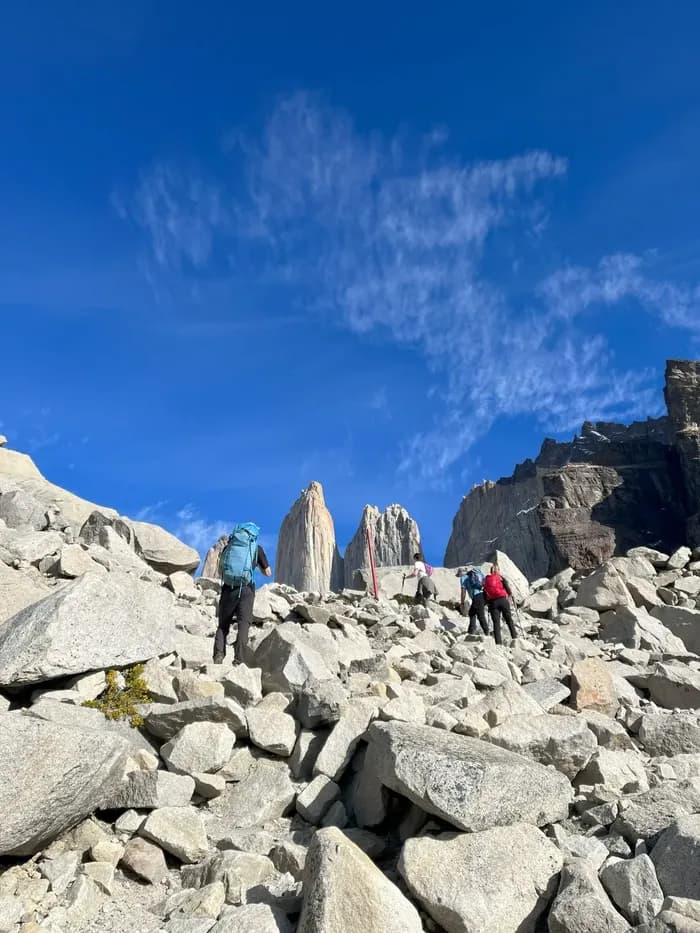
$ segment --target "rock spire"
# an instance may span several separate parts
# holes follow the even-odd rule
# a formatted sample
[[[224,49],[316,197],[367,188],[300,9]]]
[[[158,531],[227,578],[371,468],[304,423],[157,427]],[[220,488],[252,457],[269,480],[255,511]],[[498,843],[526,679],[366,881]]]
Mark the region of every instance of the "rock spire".
[[[285,518],[280,529],[275,566],[275,581],[293,586],[298,590],[325,593],[341,589],[343,584],[342,560],[337,549],[333,519],[325,503],[323,489],[319,482],[313,481],[300,495]]]
[[[417,524],[404,507],[398,504],[391,504],[382,512],[374,505],[365,505],[357,531],[346,548],[344,559],[345,587],[352,587],[354,575],[356,571],[369,566],[369,558],[367,544],[367,528],[371,530],[375,562],[377,567],[408,565],[412,563],[416,552],[420,550],[420,532]]]

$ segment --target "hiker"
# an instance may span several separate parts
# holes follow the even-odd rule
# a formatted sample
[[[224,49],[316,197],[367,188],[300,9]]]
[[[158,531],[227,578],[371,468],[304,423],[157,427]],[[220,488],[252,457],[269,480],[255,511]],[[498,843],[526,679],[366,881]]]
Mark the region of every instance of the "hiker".
[[[461,595],[460,609],[463,616],[467,593],[471,601],[468,614],[469,620],[468,634],[477,635],[477,619],[485,635],[491,635],[486,614],[486,598],[484,592],[484,576],[478,568],[468,568],[460,580]]]
[[[518,637],[513,620],[510,603],[512,592],[508,583],[499,572],[495,563],[484,581],[484,592],[492,622],[493,631],[496,644],[502,645],[501,628],[501,615],[505,620],[513,640]]]
[[[243,663],[247,649],[249,629],[252,619],[255,595],[254,571],[257,567],[266,577],[271,576],[271,569],[263,547],[258,543],[259,527],[253,523],[243,523],[235,526],[220,557],[219,570],[222,581],[222,587],[218,609],[218,626],[215,638],[213,660],[215,664],[223,663],[226,653],[226,643],[231,624],[235,618],[239,627],[234,649],[235,663]]]
[[[405,579],[417,577],[418,581],[415,597],[415,603],[420,605],[427,606],[429,599],[437,597],[437,588],[434,581],[431,579],[433,570],[432,566],[427,563],[419,552],[414,555],[414,567],[412,572],[406,575]]]

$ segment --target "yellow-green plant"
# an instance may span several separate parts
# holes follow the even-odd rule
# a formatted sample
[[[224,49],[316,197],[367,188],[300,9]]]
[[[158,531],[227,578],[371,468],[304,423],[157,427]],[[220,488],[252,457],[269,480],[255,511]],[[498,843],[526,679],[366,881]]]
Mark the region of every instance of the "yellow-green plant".
[[[143,725],[143,719],[137,709],[137,705],[150,702],[150,696],[143,676],[143,664],[138,664],[123,671],[124,687],[119,687],[117,670],[111,670],[106,673],[106,688],[97,699],[83,702],[83,706],[100,710],[110,720],[128,719],[132,727],[136,728]]]

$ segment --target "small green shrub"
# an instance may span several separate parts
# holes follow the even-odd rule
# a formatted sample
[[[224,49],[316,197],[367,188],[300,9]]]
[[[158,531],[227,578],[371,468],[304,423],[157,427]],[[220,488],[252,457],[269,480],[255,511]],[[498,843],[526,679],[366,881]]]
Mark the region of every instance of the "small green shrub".
[[[143,719],[136,708],[139,704],[150,702],[150,696],[143,675],[143,664],[138,664],[122,672],[125,684],[123,688],[118,685],[118,674],[117,670],[111,670],[106,673],[107,688],[97,699],[83,702],[82,706],[100,710],[110,720],[128,719],[132,727],[136,728],[143,725]]]

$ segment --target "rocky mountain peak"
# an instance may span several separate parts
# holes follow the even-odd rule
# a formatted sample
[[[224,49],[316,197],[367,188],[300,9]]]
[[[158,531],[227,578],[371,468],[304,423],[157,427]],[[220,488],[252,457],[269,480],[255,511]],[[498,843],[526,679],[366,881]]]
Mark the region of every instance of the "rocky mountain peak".
[[[447,567],[485,559],[496,546],[508,552],[532,580],[568,566],[587,571],[638,543],[671,550],[685,540],[700,541],[700,519],[697,505],[700,495],[700,361],[669,361],[667,367],[666,398],[669,415],[625,425],[608,422],[585,421],[579,433],[568,443],[546,438],[537,456],[518,465],[511,476],[475,487],[463,500],[455,517],[444,560]]]
[[[415,553],[420,549],[420,532],[417,524],[404,507],[395,503],[390,505],[382,512],[377,506],[365,505],[357,531],[346,548],[344,559],[345,585],[352,588],[354,576],[356,571],[369,566],[369,556],[367,542],[367,532],[369,528],[373,547],[376,567],[397,566],[411,564]]]
[[[667,364],[666,371],[665,397],[669,413],[669,418],[674,434],[674,443],[679,454],[688,515],[687,524],[687,535],[689,540],[696,543],[700,540],[700,361],[669,360]]]
[[[333,519],[326,506],[322,484],[314,480],[301,493],[282,523],[279,534],[275,567],[275,578],[277,582],[287,583],[299,590],[326,593],[341,588],[343,579],[342,560],[337,549]]]

